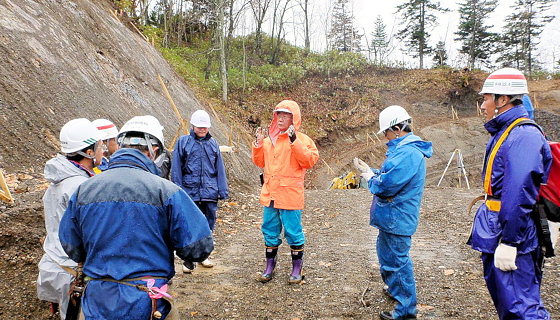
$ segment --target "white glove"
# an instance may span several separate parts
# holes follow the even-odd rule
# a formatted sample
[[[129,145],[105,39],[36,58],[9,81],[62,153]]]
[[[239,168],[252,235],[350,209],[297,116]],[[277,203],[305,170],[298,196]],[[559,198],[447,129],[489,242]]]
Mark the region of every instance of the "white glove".
[[[354,158],[353,161],[355,167],[361,172],[366,172],[371,169],[370,168],[369,165],[360,159],[358,158]]]
[[[495,267],[503,271],[510,271],[518,269],[515,263],[517,252],[517,248],[515,247],[500,243],[498,247],[496,248],[494,256],[494,263]]]
[[[372,171],[370,170],[367,172],[362,172],[361,175],[365,180],[367,182],[376,174]]]
[[[367,163],[358,158],[353,158],[353,162],[356,168],[360,171],[361,171],[361,176],[367,181],[369,181],[375,174],[371,169]]]

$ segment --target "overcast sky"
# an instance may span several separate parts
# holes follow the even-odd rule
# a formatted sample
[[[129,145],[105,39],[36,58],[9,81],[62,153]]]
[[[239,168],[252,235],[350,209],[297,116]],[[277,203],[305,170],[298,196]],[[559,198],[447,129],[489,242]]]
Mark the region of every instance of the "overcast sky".
[[[364,32],[370,40],[375,20],[380,14],[386,26],[386,31],[389,36],[398,32],[400,28],[398,17],[395,13],[397,5],[403,4],[406,0],[349,0],[353,8],[356,30]],[[441,40],[445,41],[448,50],[449,62],[452,66],[459,67],[466,64],[457,52],[459,45],[452,39],[456,37],[454,33],[457,29],[459,18],[457,0],[440,0],[442,6],[453,11],[440,15],[438,20],[439,26],[431,31],[430,45],[435,47],[436,43]],[[321,51],[326,47],[326,35],[330,26],[326,23],[326,17],[329,17],[335,0],[310,0],[312,26],[312,50]],[[560,58],[560,16],[546,27],[542,35],[539,51],[540,60],[545,61],[547,69],[552,70],[554,57],[557,62]],[[501,32],[504,21],[504,17],[510,14],[515,0],[499,0],[499,6],[490,19],[486,20],[486,25],[495,25],[494,32]],[[287,26],[287,39],[299,46],[303,46],[303,38],[300,27],[296,27],[289,31]],[[409,63],[411,67],[418,67],[417,59],[412,59],[397,48],[390,59]],[[556,0],[550,11],[560,14],[560,0]],[[431,57],[424,57],[425,63],[432,63]],[[291,18],[297,25],[299,17],[295,16]]]

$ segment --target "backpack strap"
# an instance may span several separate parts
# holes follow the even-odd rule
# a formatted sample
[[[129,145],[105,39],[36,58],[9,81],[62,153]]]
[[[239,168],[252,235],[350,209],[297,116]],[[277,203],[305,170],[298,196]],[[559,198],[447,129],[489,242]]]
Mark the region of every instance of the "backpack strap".
[[[492,149],[486,165],[486,168],[484,180],[484,189],[486,193],[491,196],[493,195],[491,185],[491,181],[493,165],[496,155],[502,144],[506,139],[512,130],[516,127],[520,125],[528,124],[536,126],[542,133],[543,131],[541,127],[535,122],[527,118],[519,118],[512,122],[500,137]]]

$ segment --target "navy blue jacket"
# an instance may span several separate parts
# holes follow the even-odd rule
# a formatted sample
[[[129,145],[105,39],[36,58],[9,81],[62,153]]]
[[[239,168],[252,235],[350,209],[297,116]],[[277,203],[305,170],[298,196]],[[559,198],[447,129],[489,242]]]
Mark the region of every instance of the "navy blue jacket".
[[[202,261],[207,258],[213,249],[213,237],[205,217],[187,194],[173,183],[158,176],[159,172],[153,161],[136,149],[124,148],[118,150],[111,158],[107,170],[81,184],[71,198],[60,224],[59,235],[62,246],[70,258],[77,262],[85,262],[83,270],[86,275],[95,279],[110,278],[118,280],[150,276],[170,279],[175,275],[174,250],[181,259],[188,261]],[[84,297],[84,312],[87,319],[140,319],[151,313],[150,300],[146,292],[107,281],[90,281]],[[156,280],[156,286],[162,286],[167,280]]]
[[[491,185],[493,196],[501,200],[500,211],[492,211],[484,203],[477,211],[469,244],[476,250],[486,253],[493,253],[501,240],[511,245],[516,246],[519,254],[528,253],[538,247],[538,241],[535,224],[531,217],[531,212],[536,202],[540,185],[546,182],[551,163],[551,152],[548,144],[539,129],[533,125],[521,125],[513,129],[496,154],[492,170]],[[519,105],[501,114],[487,122],[485,126],[491,137],[486,147],[485,163],[482,174],[483,180],[486,173],[486,164],[492,149],[509,125],[516,119],[529,116],[523,105]]]
[[[228,187],[225,169],[223,161],[217,141],[208,133],[204,138],[198,138],[192,129],[190,134],[180,137],[177,142],[173,154],[171,180],[185,191],[190,196],[193,201],[215,201],[228,198]]]

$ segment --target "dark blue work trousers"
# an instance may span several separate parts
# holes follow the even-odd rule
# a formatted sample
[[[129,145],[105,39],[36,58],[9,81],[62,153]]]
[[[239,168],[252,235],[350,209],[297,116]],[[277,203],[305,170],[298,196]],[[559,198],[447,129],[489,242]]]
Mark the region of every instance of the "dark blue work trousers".
[[[516,319],[537,320],[549,320],[550,316],[545,308],[540,296],[540,288],[542,277],[542,267],[543,257],[540,247],[535,250],[526,254],[517,254],[515,263],[518,269],[511,271],[502,271],[494,266],[494,254],[482,253],[481,257],[482,259],[486,284],[495,306],[500,320],[512,320]]]

